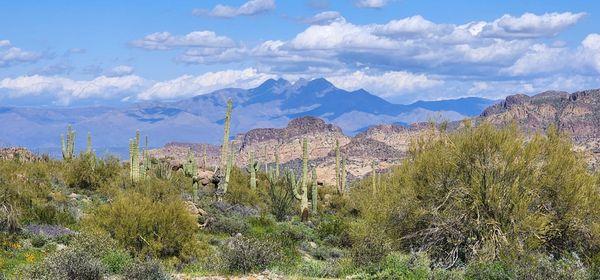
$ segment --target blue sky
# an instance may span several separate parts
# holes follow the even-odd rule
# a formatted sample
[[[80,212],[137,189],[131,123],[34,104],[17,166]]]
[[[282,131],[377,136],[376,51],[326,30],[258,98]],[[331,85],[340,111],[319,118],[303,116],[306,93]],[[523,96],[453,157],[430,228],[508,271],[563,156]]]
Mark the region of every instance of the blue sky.
[[[125,101],[181,99],[225,87],[254,87],[269,78],[280,77],[288,79],[326,77],[338,87],[351,90],[363,88],[388,100],[399,103],[470,96],[497,98],[516,93],[532,93],[548,90],[575,90],[600,87],[600,4],[596,1],[527,1],[319,0],[297,1],[267,0],[197,1],[0,1],[0,104],[25,105],[72,106],[91,104],[114,104]]]

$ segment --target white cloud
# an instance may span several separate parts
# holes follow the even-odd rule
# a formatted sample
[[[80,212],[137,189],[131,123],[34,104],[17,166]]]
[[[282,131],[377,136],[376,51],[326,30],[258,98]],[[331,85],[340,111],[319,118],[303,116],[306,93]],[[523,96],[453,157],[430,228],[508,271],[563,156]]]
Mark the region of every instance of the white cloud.
[[[336,11],[325,11],[317,14],[309,18],[303,20],[303,22],[309,24],[314,25],[318,25],[329,24],[334,21],[340,20],[344,20],[344,19],[340,13]]]
[[[42,58],[42,54],[35,52],[25,51],[17,47],[14,47],[9,40],[0,40],[0,67],[5,67],[13,65],[19,63],[33,62],[37,61]]]
[[[215,90],[230,87],[235,87],[248,88],[257,86],[269,78],[274,78],[277,76],[270,74],[262,73],[253,68],[249,68],[241,70],[230,70],[214,72],[208,72],[198,76],[186,75],[170,80],[156,83],[152,86],[138,95],[138,99],[144,100],[157,99],[172,99],[184,97],[189,97],[208,93]]]
[[[295,38],[290,41],[290,47],[297,49],[334,49],[347,48],[374,49],[378,48],[389,49],[398,48],[401,44],[391,39],[374,35],[364,28],[347,22],[343,20],[339,20],[333,22],[328,25],[314,25],[309,27],[304,31],[298,34]]]
[[[364,89],[372,93],[382,97],[391,97],[397,95],[405,94],[419,90],[432,88],[442,85],[444,81],[429,77],[424,74],[416,74],[404,71],[393,71],[387,72],[377,75],[371,75],[362,71],[357,71],[352,73],[336,76],[331,76],[327,78],[336,86],[347,90],[353,90]]]
[[[537,15],[530,13],[525,13],[519,17],[515,17],[511,15],[504,15],[500,18],[490,23],[486,23],[481,29],[480,35],[485,37],[506,38],[535,38],[556,36],[560,32],[569,27],[575,24],[587,14],[583,13],[576,13],[566,12],[564,13],[546,13],[542,15]]]
[[[388,0],[357,0],[355,3],[356,6],[362,8],[381,8],[388,4]]]
[[[107,76],[113,77],[117,77],[129,75],[133,74],[134,70],[135,69],[131,66],[127,65],[119,65],[112,68],[107,71]]]
[[[150,34],[141,39],[133,41],[129,44],[133,46],[149,50],[167,50],[175,48],[190,47],[224,48],[235,46],[235,42],[229,38],[224,36],[218,36],[214,31],[194,31],[182,36],[173,35],[168,32],[158,32]]]
[[[30,96],[49,95],[53,95],[59,104],[67,105],[73,100],[93,98],[109,99],[113,99],[121,97],[125,94],[140,89],[146,82],[143,78],[133,75],[118,77],[114,77],[100,76],[91,80],[74,80],[62,77],[33,75],[31,76],[22,76],[14,78],[7,78],[0,80],[0,92],[6,92],[10,98],[16,98]]]
[[[579,54],[580,63],[588,65],[598,73],[600,73],[600,34],[593,33],[588,35],[582,42]]]
[[[397,20],[393,20],[385,24],[381,25],[371,25],[370,28],[373,33],[383,35],[418,35],[426,37],[440,32],[444,30],[451,30],[452,27],[448,25],[440,25],[432,22],[425,19],[419,15]]]
[[[229,6],[220,4],[215,6],[212,10],[208,11],[201,9],[195,9],[192,14],[199,15],[205,15],[207,14],[214,17],[231,18],[239,16],[245,16],[254,15],[266,12],[275,9],[276,5],[274,0],[251,0],[238,7]]]

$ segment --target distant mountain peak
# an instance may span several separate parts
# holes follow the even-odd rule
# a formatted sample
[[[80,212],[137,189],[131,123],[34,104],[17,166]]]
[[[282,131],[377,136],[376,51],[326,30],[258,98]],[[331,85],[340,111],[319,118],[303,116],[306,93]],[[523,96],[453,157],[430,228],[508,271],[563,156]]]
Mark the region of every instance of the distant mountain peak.
[[[276,80],[271,78],[267,80],[260,85],[256,88],[253,90],[258,91],[267,91],[275,89],[281,89],[289,87],[291,84],[290,82],[282,78],[280,78]]]

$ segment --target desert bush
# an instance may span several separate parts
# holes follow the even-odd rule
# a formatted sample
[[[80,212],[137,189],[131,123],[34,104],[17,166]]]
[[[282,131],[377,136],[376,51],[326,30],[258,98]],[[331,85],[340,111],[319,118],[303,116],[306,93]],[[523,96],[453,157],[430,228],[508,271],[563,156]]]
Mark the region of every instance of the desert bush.
[[[160,263],[154,260],[148,260],[150,261],[137,262],[129,266],[124,270],[123,275],[125,279],[136,280],[167,280],[171,278]]]
[[[391,250],[389,246],[386,242],[381,240],[374,236],[365,236],[361,239],[357,240],[353,243],[353,247],[351,248],[350,255],[355,264],[360,267],[366,267],[375,265],[379,263]]]
[[[67,163],[67,183],[70,187],[85,190],[95,190],[101,187],[102,185],[107,184],[114,180],[122,172],[122,167],[117,158],[109,157],[103,160],[98,158],[93,154],[82,153],[80,156]]]
[[[94,259],[89,253],[79,250],[65,249],[56,252],[48,257],[40,264],[33,267],[29,273],[30,279],[65,279],[88,280],[93,280],[102,279],[105,273],[105,269],[98,259]]]
[[[121,250],[114,250],[104,254],[101,258],[101,261],[108,271],[114,274],[117,274],[122,272],[124,268],[128,266],[132,263],[132,259],[130,255],[126,252]]]
[[[43,235],[34,235],[31,239],[31,244],[33,247],[40,248],[44,246],[47,242],[48,241],[46,237]]]
[[[288,217],[294,210],[293,204],[295,199],[291,187],[292,185],[287,176],[282,176],[278,178],[270,178],[266,180],[268,183],[268,187],[267,191],[269,196],[270,202],[270,206],[269,204],[271,214],[273,214],[278,221],[285,221]]]
[[[215,233],[226,233],[230,235],[234,235],[238,233],[246,233],[250,227],[244,218],[236,215],[234,216],[228,216],[220,214],[215,216],[211,217],[211,221],[208,223],[207,228],[210,232]]]
[[[594,176],[588,172],[586,164],[573,149],[568,139],[551,129],[546,136],[536,135],[530,139],[520,134],[514,126],[498,129],[489,124],[483,123],[476,127],[466,127],[452,134],[432,132],[421,140],[413,143],[407,161],[382,178],[382,183],[374,193],[368,178],[362,182],[350,200],[359,214],[359,222],[353,224],[353,232],[359,237],[375,233],[382,236],[382,240],[388,240],[394,250],[421,250],[428,251],[434,262],[446,266],[459,266],[472,261],[491,262],[520,251],[545,252],[559,257],[566,252],[575,252],[581,255],[591,255],[598,251],[600,242],[599,221],[599,194]]]
[[[253,271],[262,270],[268,267],[273,262],[278,259],[279,255],[277,247],[270,243],[256,238],[251,238],[245,237],[241,236],[232,237],[223,248],[221,258],[226,270],[229,272],[240,272],[245,273]]]
[[[264,204],[259,194],[262,190],[261,184],[257,184],[257,189],[253,191],[250,189],[249,182],[249,176],[239,168],[235,167],[231,171],[228,191],[226,194],[225,199],[232,204],[236,204],[256,206],[258,205],[263,206]]]
[[[349,224],[344,221],[342,217],[331,215],[324,215],[316,228],[316,233],[320,239],[328,244],[336,246],[345,247],[351,247],[350,233],[349,235],[350,228]]]
[[[154,188],[131,189],[121,193],[111,202],[101,206],[97,209],[86,219],[85,223],[91,231],[97,230],[108,233],[121,246],[134,253],[143,255],[147,254],[157,257],[179,256],[186,245],[195,242],[194,235],[197,228],[197,221],[189,212],[181,199],[163,186],[156,184]]]

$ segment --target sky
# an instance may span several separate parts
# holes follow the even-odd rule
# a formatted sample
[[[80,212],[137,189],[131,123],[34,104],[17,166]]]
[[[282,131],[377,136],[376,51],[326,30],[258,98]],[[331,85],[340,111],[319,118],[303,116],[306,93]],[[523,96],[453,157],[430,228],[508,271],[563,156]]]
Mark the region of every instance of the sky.
[[[182,99],[229,87],[252,88],[270,78],[298,79],[324,77],[338,87],[349,90],[364,89],[389,101],[397,103],[475,96],[497,99],[516,93],[532,94],[548,90],[573,91],[600,87],[600,2],[584,0],[491,1],[375,0],[307,0],[303,1],[275,0],[86,1],[10,1],[0,0],[0,105],[33,106],[74,106]]]

